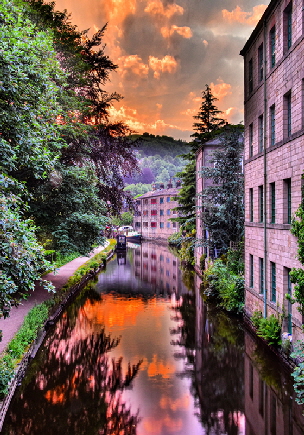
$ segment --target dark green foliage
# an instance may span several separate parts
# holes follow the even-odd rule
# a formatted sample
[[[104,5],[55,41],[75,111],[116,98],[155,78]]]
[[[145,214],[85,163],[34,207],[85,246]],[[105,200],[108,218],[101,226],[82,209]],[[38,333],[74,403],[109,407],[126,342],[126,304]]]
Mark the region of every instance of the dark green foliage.
[[[277,346],[277,345],[281,344],[281,323],[280,319],[273,314],[266,318],[260,317],[256,317],[255,322],[257,326],[257,335],[261,337],[267,341],[271,345]]]
[[[218,99],[212,95],[210,87],[206,84],[206,89],[202,93],[202,102],[198,113],[194,117],[197,121],[193,125],[195,132],[192,136],[198,139],[201,143],[212,138],[212,133],[219,129],[225,125],[225,120],[218,116],[223,113],[213,104]]]
[[[303,200],[302,203],[299,207],[296,213],[296,218],[292,222],[291,231],[293,235],[297,237],[298,249],[298,258],[301,263],[304,264],[304,217]],[[291,301],[292,303],[296,302],[299,304],[298,309],[301,313],[304,313],[304,272],[303,268],[293,268],[290,273],[291,281],[295,284],[293,294]]]
[[[243,151],[243,126],[232,126],[230,125],[225,127],[219,137],[220,141],[219,148],[214,151],[211,163],[214,163],[214,167],[204,167],[201,172],[203,178],[212,180],[212,185],[204,189],[201,195],[202,203],[200,214],[205,228],[209,230],[209,239],[202,242],[207,244],[211,247],[220,247],[223,252],[227,252],[231,241],[238,243],[242,240],[244,233],[244,203],[243,199],[244,191],[244,181],[241,166]]]
[[[291,355],[292,359],[293,358],[297,361],[297,365],[292,375],[294,379],[294,388],[297,396],[296,399],[297,403],[302,404],[304,404],[304,363],[303,359],[304,351],[304,342],[302,341],[297,341],[294,347],[294,351]]]
[[[203,290],[205,295],[219,306],[230,312],[237,313],[241,313],[244,306],[244,277],[236,275],[220,260],[216,260],[204,273],[204,286]]]

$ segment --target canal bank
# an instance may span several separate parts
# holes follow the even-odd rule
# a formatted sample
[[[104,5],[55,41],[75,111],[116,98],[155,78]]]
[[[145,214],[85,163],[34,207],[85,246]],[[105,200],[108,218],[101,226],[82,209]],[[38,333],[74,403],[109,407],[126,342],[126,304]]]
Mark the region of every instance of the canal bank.
[[[105,245],[97,248],[87,257],[80,257],[61,267],[61,273],[55,274],[48,274],[50,282],[53,279],[52,275],[57,278],[52,281],[57,291],[51,295],[45,294],[46,297],[42,298],[39,305],[36,298],[32,307],[32,301],[18,314],[22,324],[17,331],[13,338],[2,352],[0,364],[0,369],[1,377],[0,381],[2,402],[0,402],[0,432],[9,405],[17,387],[23,378],[30,362],[34,358],[44,339],[50,326],[54,324],[61,315],[63,310],[73,299],[80,290],[105,267],[107,261],[113,256],[116,240],[108,240]],[[9,330],[12,334],[13,327]]]
[[[148,242],[113,257],[108,264],[107,271],[99,275],[97,285],[81,293],[65,311],[57,323],[53,326],[33,361],[10,407],[2,434],[56,435],[60,433],[79,435],[83,433],[111,433],[110,428],[120,428],[121,434],[200,435],[219,433],[230,435],[259,435],[263,434],[300,435],[304,430],[302,408],[295,403],[291,375],[264,346],[247,332],[242,322],[203,302],[200,296],[199,286],[185,287],[179,260],[166,247]]]

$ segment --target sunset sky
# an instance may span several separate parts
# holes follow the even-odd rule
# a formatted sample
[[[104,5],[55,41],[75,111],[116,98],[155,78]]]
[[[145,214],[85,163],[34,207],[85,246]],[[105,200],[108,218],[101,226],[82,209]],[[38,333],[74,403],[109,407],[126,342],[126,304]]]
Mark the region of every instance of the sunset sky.
[[[91,0],[56,0],[57,10],[67,9],[71,14],[71,21],[78,26],[80,30],[90,29],[90,35],[108,23],[104,41],[107,45],[105,51],[112,61],[118,65],[119,69],[111,75],[111,82],[105,87],[109,92],[116,91],[124,97],[122,101],[116,103],[111,111],[112,119],[124,121],[139,133],[164,134],[178,139],[189,140],[192,132],[193,117],[198,111],[201,101],[201,93],[205,88],[205,84],[209,84],[213,93],[219,100],[217,104],[229,122],[236,123],[243,121],[243,60],[239,53],[269,2],[264,0],[264,4],[256,0]]]

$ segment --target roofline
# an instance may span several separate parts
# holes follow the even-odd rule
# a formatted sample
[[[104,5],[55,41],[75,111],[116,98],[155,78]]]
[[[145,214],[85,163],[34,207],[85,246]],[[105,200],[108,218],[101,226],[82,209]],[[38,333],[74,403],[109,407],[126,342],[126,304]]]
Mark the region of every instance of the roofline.
[[[270,4],[269,4],[261,18],[254,29],[242,50],[240,51],[240,55],[244,56],[247,51],[263,28],[264,23],[269,17],[277,5],[279,0],[271,0]]]

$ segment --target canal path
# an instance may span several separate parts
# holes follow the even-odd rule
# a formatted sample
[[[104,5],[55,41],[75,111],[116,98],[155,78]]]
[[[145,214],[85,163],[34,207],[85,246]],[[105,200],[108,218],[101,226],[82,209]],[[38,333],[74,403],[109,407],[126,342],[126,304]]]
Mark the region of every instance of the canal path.
[[[164,246],[145,241],[141,246],[131,246],[126,253],[117,254],[108,264],[106,272],[100,274],[97,281],[83,290],[49,333],[42,347],[33,361],[9,409],[2,433],[6,435],[54,435],[59,433],[75,435],[157,435],[300,435],[304,433],[303,408],[295,403],[291,375],[270,351],[246,330],[241,322],[202,302],[199,290],[200,282],[198,277],[182,273],[178,259]]]
[[[0,353],[2,353],[20,328],[23,322],[25,317],[33,307],[47,300],[51,297],[51,293],[50,293],[38,283],[37,283],[34,290],[25,301],[24,299],[18,307],[11,307],[10,316],[6,318],[0,318],[0,330],[2,330],[3,335],[0,344]],[[64,265],[52,272],[50,272],[42,277],[44,279],[51,282],[57,290],[61,288],[66,284],[68,280],[80,266],[87,262],[89,258],[95,255],[104,249],[104,246],[99,246],[92,251],[88,256],[79,257]],[[107,246],[108,242],[104,245]]]

